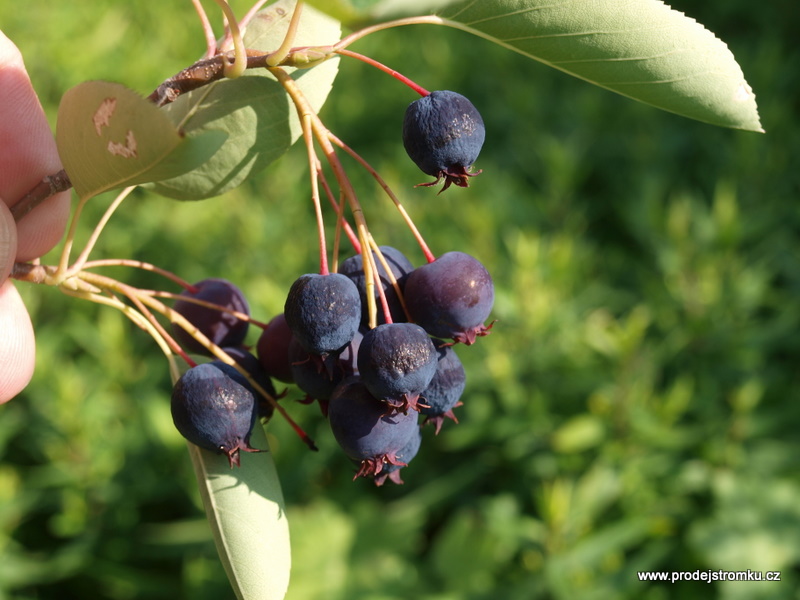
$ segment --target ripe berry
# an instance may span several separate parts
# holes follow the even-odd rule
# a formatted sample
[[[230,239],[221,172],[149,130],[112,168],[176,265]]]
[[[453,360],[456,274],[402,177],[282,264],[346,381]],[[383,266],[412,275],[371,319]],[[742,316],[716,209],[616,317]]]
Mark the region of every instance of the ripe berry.
[[[422,185],[435,185],[442,178],[446,179],[442,191],[452,183],[461,187],[468,187],[468,178],[481,172],[470,173],[469,169],[478,157],[485,138],[484,123],[478,111],[466,97],[451,91],[435,91],[409,104],[406,111],[403,124],[403,142],[408,155],[424,173],[436,177],[436,181]]]
[[[277,399],[277,394],[273,384],[268,374],[256,356],[241,347],[225,347],[221,349],[226,352],[233,360],[246,370],[249,374],[273,399]],[[269,419],[272,415],[274,411],[274,406],[265,398],[254,390],[257,402],[258,416],[262,418]]]
[[[341,351],[352,339],[359,326],[361,317],[361,304],[357,288],[349,278],[340,274],[334,273],[329,275],[309,274],[303,275],[292,284],[286,301],[284,312],[287,323],[293,334],[307,352],[318,355],[325,355]]]
[[[406,465],[396,457],[398,452],[405,447],[411,437],[418,431],[417,412],[387,414],[386,405],[371,394],[363,382],[352,376],[338,385],[330,400],[328,417],[333,435],[348,457],[359,463],[360,467],[354,478],[380,474],[387,464]]]
[[[240,465],[240,450],[251,452],[261,451],[250,446],[249,439],[257,417],[257,403],[252,388],[236,369],[219,361],[196,365],[181,376],[173,389],[171,400],[171,410],[174,423],[179,432],[189,441],[202,448],[218,453],[226,453],[231,467]]]
[[[434,340],[438,357],[436,372],[430,384],[422,393],[425,406],[420,408],[420,413],[426,417],[422,424],[432,423],[435,427],[435,433],[438,434],[446,417],[458,423],[458,421],[453,412],[454,407],[461,405],[460,398],[465,388],[466,382],[466,375],[462,364],[453,348],[438,340]]]
[[[355,283],[358,289],[362,304],[362,324],[366,325],[368,320],[365,276],[363,268],[363,258],[361,254],[357,254],[346,259],[339,265],[338,272],[347,276]],[[384,291],[393,321],[398,322],[408,321],[401,303],[386,271],[374,251],[373,258],[377,264],[379,275],[379,283]],[[380,250],[388,265],[402,293],[405,278],[414,268],[408,259],[398,250],[389,246],[380,246]],[[383,311],[378,309],[378,323],[386,322]],[[379,293],[376,288],[374,295],[379,308],[380,306]]]
[[[223,311],[196,304],[187,300],[178,300],[172,307],[219,347],[242,345],[247,333],[249,323]],[[240,289],[227,280],[216,278],[209,278],[194,284],[196,292],[185,290],[179,294],[184,297],[199,300],[249,315],[248,303]],[[171,329],[177,341],[189,351],[202,354],[210,354],[192,335],[174,322]]]
[[[421,393],[430,383],[436,371],[437,357],[436,350],[430,338],[422,328],[413,323],[393,323],[380,325],[365,334],[358,352],[358,367],[360,376],[371,393],[397,410],[405,412],[409,407],[418,410],[418,401]]]
[[[256,346],[258,358],[267,373],[272,377],[284,383],[293,383],[290,364],[288,358],[288,352],[289,344],[293,336],[283,313],[274,316],[260,335]]]
[[[452,339],[469,345],[475,342],[476,337],[486,335],[491,327],[483,324],[490,314],[494,299],[494,291],[492,279],[485,267],[473,257],[461,252],[447,252],[429,264],[416,268],[407,278],[404,296],[411,318],[433,336]]]
[[[384,484],[387,478],[397,484],[402,484],[404,483],[400,475],[400,469],[407,465],[418,453],[421,443],[422,436],[419,426],[415,435],[414,433],[404,447],[396,453],[396,459],[406,465],[401,465],[393,463],[385,464],[381,472],[374,476],[374,482],[376,486],[380,486]]]

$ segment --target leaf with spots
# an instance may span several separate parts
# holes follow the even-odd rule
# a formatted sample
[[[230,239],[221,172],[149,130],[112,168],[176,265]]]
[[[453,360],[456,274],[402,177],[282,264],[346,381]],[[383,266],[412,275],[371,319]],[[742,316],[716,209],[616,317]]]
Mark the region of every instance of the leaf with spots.
[[[108,190],[135,184],[171,178],[191,170],[209,159],[222,144],[227,134],[219,131],[207,131],[197,135],[187,136],[173,124],[165,114],[140,95],[120,84],[102,81],[91,81],[82,83],[66,92],[61,101],[58,112],[56,140],[60,157],[74,187],[80,198],[88,198]]]

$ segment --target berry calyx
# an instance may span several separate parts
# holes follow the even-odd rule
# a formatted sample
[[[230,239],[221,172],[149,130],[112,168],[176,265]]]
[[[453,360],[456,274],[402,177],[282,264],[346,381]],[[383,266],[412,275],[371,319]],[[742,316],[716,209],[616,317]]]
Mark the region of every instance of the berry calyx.
[[[457,419],[453,411],[454,408],[461,405],[460,398],[466,386],[466,375],[464,367],[452,346],[444,344],[441,340],[434,340],[438,355],[436,372],[430,384],[422,393],[426,406],[420,408],[420,413],[426,417],[422,425],[430,423],[435,427],[435,434],[438,434],[446,417],[458,424]]]
[[[328,417],[333,435],[348,457],[359,464],[359,468],[354,478],[379,475],[388,464],[405,466],[405,462],[396,457],[418,430],[417,412],[405,413],[387,414],[385,404],[371,394],[364,383],[356,377],[349,377],[339,384],[330,399]]]

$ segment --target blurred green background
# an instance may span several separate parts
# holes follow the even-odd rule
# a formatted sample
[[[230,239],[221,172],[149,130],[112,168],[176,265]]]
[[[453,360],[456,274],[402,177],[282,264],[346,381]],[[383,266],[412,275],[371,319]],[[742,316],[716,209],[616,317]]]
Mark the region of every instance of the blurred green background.
[[[381,33],[354,46],[432,89],[453,89],[470,97],[487,122],[487,141],[477,166],[485,171],[470,187],[436,195],[434,189],[411,187],[425,178],[405,156],[399,135],[403,112],[414,92],[368,66],[346,59],[322,117],[333,131],[371,161],[400,195],[436,254],[457,248],[477,256],[493,274],[497,294],[494,332],[471,347],[457,349],[469,375],[459,426],[448,422],[436,438],[428,429],[419,457],[404,472],[405,485],[376,488],[364,480],[351,483],[352,470],[314,407],[288,406],[322,449],[311,454],[282,420],[267,427],[288,503],[294,567],[288,600],[670,599],[800,599],[800,437],[800,138],[798,134],[799,14],[792,2],[673,2],[728,43],[757,95],[765,135],[725,130],[673,116],[604,91],[458,31],[423,26]],[[168,365],[153,342],[115,311],[21,283],[38,335],[38,366],[32,385],[0,411],[0,599],[224,599],[232,596],[205,521],[185,445],[170,421]],[[281,311],[288,287],[298,275],[315,270],[317,258],[304,149],[299,146],[238,190],[202,203],[178,203],[139,191],[115,215],[93,256],[148,260],[192,280],[221,275],[245,289],[255,317],[265,321]],[[86,79],[116,80],[145,93],[203,53],[204,42],[189,0],[93,0],[77,3],[32,0],[0,3],[0,27],[19,45],[53,126],[59,98],[70,87]],[[394,244],[419,265],[423,258],[396,214],[374,184],[353,167],[351,171],[378,243]],[[637,570],[781,570],[782,582],[650,584],[637,581]],[[119,268],[107,272],[140,287],[165,286],[154,276]],[[107,202],[92,202],[78,238],[83,240]]]

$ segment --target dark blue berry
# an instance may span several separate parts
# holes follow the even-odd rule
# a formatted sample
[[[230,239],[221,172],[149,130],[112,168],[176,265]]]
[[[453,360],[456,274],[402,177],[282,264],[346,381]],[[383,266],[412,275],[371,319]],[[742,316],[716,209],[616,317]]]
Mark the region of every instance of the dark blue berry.
[[[240,464],[240,451],[255,452],[260,451],[250,446],[249,439],[257,418],[257,403],[255,394],[245,378],[233,367],[218,361],[196,365],[184,373],[174,386],[171,399],[171,410],[174,423],[179,432],[191,443],[210,451],[227,455],[231,467]]]
[[[339,265],[338,272],[347,276],[355,283],[359,291],[362,304],[362,324],[366,325],[368,321],[368,307],[366,293],[366,284],[363,266],[363,258],[361,254],[357,254],[346,259]],[[373,257],[377,265],[380,278],[380,284],[384,291],[393,321],[398,322],[408,321],[404,309],[395,289],[386,271],[377,255],[373,251]],[[402,293],[406,275],[414,268],[408,259],[398,250],[389,246],[380,246],[380,250],[388,265]],[[374,294],[378,308],[378,323],[386,322],[381,306],[377,288]]]
[[[483,265],[473,257],[461,252],[448,252],[428,264],[416,268],[407,278],[404,296],[411,318],[433,336],[452,339],[468,345],[474,343],[477,336],[486,335],[491,327],[483,325],[492,310],[494,299],[494,289],[491,277]]]
[[[377,475],[389,464],[406,464],[397,458],[398,452],[404,448],[412,436],[418,431],[417,412],[388,414],[386,405],[370,393],[365,384],[355,377],[346,379],[338,385],[330,399],[328,418],[333,435],[348,457],[361,465],[355,477]]]
[[[240,347],[226,347],[222,349],[254,379],[273,400],[277,400],[277,394],[273,384],[268,374],[257,357],[250,352]],[[257,400],[258,416],[262,418],[269,419],[272,415],[274,411],[274,406],[261,394],[253,389]]]
[[[433,92],[411,103],[406,110],[403,125],[403,142],[408,155],[423,172],[437,178],[434,182],[420,185],[435,185],[443,177],[445,181],[442,191],[452,183],[461,187],[468,187],[468,178],[477,174],[468,171],[477,159],[485,139],[485,127],[479,112],[467,98],[455,92],[445,90]]]
[[[227,312],[200,305],[187,300],[177,300],[173,308],[213,342],[218,346],[237,346],[243,343],[248,330],[248,322],[238,318]],[[185,290],[179,294],[185,298],[199,300],[216,305],[222,308],[249,315],[249,306],[241,290],[229,281],[217,278],[209,278],[194,284],[196,292]],[[172,327],[173,334],[179,343],[188,351],[203,354],[210,354],[191,334],[173,322]]]
[[[404,447],[396,453],[396,460],[406,464],[391,463],[385,464],[381,472],[373,477],[375,485],[380,486],[384,484],[387,478],[397,484],[402,484],[404,483],[400,475],[400,470],[406,466],[417,454],[421,445],[422,435],[419,427],[415,435],[414,433]]]
[[[436,372],[430,384],[422,393],[423,402],[425,406],[420,406],[420,413],[426,417],[422,424],[432,423],[435,427],[435,433],[438,434],[445,418],[458,422],[452,410],[461,404],[460,399],[466,384],[466,374],[463,366],[452,346],[446,345],[439,340],[434,340],[438,357]]]
[[[371,393],[396,409],[404,412],[409,408],[418,409],[417,404],[420,394],[430,383],[436,371],[437,357],[436,350],[430,338],[422,328],[413,323],[393,323],[380,325],[366,333],[359,349],[358,358],[359,375]]]
[[[288,356],[289,344],[293,336],[283,313],[274,316],[260,335],[256,345],[258,358],[268,375],[284,383],[294,383]]]
[[[324,355],[341,351],[352,339],[359,326],[361,317],[361,304],[357,288],[349,278],[340,274],[335,273],[327,275],[309,274],[303,275],[293,283],[286,300],[284,314],[289,327],[299,343],[311,354]]]

